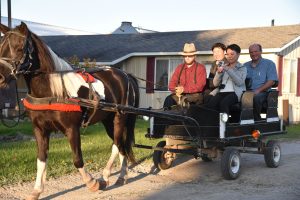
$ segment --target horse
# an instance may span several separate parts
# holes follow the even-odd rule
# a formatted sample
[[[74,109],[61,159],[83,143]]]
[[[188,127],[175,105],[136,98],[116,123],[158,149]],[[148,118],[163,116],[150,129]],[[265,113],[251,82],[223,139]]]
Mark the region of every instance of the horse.
[[[0,31],[4,34],[0,44],[0,87],[5,88],[9,84],[10,80],[17,79],[20,75],[24,77],[28,90],[27,107],[24,103],[29,117],[32,123],[37,146],[37,172],[34,187],[27,199],[38,199],[44,189],[46,178],[46,166],[49,147],[50,133],[60,131],[67,137],[72,151],[73,163],[78,170],[86,186],[92,191],[102,190],[106,188],[109,183],[109,178],[114,160],[119,154],[121,169],[116,184],[126,184],[128,166],[127,161],[134,161],[134,157],[132,149],[134,142],[134,130],[136,119],[136,115],[131,113],[125,113],[121,111],[113,112],[101,109],[89,108],[74,103],[70,103],[70,99],[75,98],[90,99],[94,102],[101,102],[101,101],[129,106],[138,107],[139,103],[139,93],[137,81],[133,76],[119,69],[111,67],[99,68],[90,73],[97,83],[94,85],[86,82],[84,76],[79,74],[72,66],[62,59],[55,53],[43,42],[41,38],[29,30],[26,24],[22,22],[19,26],[11,29],[4,25],[0,24]],[[81,145],[80,134],[80,128],[83,123],[91,125],[96,123],[102,122],[109,137],[113,140],[112,151],[111,155],[103,171],[103,175],[101,180],[95,179],[84,167]],[[40,107],[33,103],[46,101],[49,104],[52,100],[57,107]]]

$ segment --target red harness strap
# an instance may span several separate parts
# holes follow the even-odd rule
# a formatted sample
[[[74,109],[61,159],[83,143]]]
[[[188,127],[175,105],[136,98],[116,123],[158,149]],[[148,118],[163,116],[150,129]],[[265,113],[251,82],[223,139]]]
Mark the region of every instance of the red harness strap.
[[[84,82],[91,83],[92,83],[96,81],[94,77],[90,74],[86,72],[77,72],[80,76],[81,74],[81,77],[86,81]]]
[[[82,111],[79,105],[73,104],[60,103],[44,104],[33,104],[31,103],[25,98],[23,101],[24,106],[28,109],[31,110],[36,110],[34,111],[41,110],[51,110],[55,111],[72,112],[82,112]]]

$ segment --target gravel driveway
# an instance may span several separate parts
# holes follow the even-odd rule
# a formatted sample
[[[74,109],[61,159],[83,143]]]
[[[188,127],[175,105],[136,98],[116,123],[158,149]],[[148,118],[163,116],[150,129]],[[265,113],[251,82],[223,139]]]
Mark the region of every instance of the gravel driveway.
[[[107,199],[112,200],[116,199],[137,200],[180,200],[185,199],[190,200],[194,199],[213,200],[271,200],[300,200],[300,141],[281,142],[282,154],[281,165],[277,168],[267,168],[262,155],[242,154],[242,164],[241,173],[239,178],[231,181],[225,180],[221,177],[220,166],[220,160],[218,159],[211,162],[203,162],[201,159],[197,160],[189,156],[182,156],[174,162],[174,167],[160,172],[155,171],[152,165],[143,163],[130,169],[129,174],[130,178],[128,184],[120,187],[110,186],[104,191],[100,191],[95,193],[89,192],[82,183],[78,174],[65,176],[58,179],[50,179],[46,184],[45,192],[42,194],[41,199],[74,199],[78,200],[99,199]],[[7,186],[0,188],[0,199],[24,199],[32,188],[34,183],[26,183],[24,184]],[[112,184],[116,179],[117,171],[115,172],[111,180]],[[100,178],[102,173],[95,173],[94,176]]]

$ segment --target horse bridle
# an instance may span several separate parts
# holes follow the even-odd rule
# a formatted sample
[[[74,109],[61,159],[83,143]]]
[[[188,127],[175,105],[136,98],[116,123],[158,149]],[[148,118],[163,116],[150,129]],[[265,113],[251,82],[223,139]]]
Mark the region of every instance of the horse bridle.
[[[26,37],[18,32],[13,31],[9,31],[9,32],[5,34],[14,34],[18,36],[26,39],[23,45],[23,55],[21,59],[19,60],[15,58],[4,57],[0,57],[0,63],[1,63],[5,66],[10,69],[11,73],[9,74],[12,76],[16,79],[18,74],[23,74],[30,73],[30,69],[32,65],[33,59],[32,54],[34,50],[33,46],[30,32],[29,31]],[[3,42],[2,40],[1,48],[1,50],[6,39],[7,41],[8,39],[8,45],[10,49],[11,54],[13,57],[12,49],[9,38],[8,36]]]

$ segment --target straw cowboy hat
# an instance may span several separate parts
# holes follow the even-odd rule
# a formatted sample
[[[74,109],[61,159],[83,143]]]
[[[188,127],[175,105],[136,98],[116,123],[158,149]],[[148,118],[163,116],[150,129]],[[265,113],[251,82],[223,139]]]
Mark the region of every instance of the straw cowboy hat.
[[[183,50],[183,53],[182,51],[181,55],[186,56],[191,56],[195,55],[197,51],[195,46],[194,43],[185,43]]]

